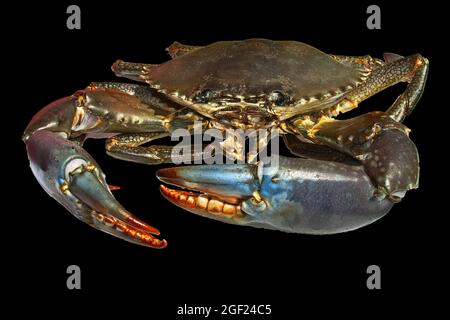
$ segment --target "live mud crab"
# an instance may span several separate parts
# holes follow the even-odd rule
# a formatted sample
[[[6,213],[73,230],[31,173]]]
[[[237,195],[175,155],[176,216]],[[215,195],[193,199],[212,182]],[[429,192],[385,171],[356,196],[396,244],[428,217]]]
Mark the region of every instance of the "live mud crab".
[[[133,243],[156,248],[166,247],[167,242],[156,237],[160,231],[133,216],[115,200],[100,168],[95,161],[81,146],[86,138],[106,138],[106,152],[115,158],[146,164],[171,163],[171,146],[147,144],[156,139],[170,135],[177,128],[193,129],[195,122],[201,121],[203,128],[217,128],[224,131],[234,128],[254,129],[265,128],[278,130],[289,150],[298,157],[279,157],[279,170],[258,164],[180,166],[158,170],[157,175],[162,182],[180,187],[174,190],[162,184],[161,192],[171,202],[194,213],[226,222],[299,233],[326,234],[348,231],[367,225],[386,214],[410,189],[417,188],[419,176],[419,160],[416,147],[408,136],[410,130],[401,123],[415,107],[424,89],[429,61],[418,54],[405,57],[388,52],[382,60],[366,56],[344,56],[327,54],[301,42],[252,39],[251,40],[218,42],[202,47],[173,44],[167,49],[172,59],[162,64],[155,65],[117,61],[112,68],[116,75],[146,84],[114,83],[92,83],[85,89],[47,105],[33,117],[23,135],[33,173],[45,191],[79,219],[100,230]],[[408,82],[406,89],[385,112],[371,112],[346,120],[333,119],[338,115],[357,107],[359,102],[398,82]]]

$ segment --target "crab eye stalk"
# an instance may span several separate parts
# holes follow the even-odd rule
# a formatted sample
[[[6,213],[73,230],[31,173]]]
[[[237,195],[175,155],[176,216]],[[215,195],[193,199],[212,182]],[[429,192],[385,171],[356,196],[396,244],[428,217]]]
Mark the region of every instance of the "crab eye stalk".
[[[284,106],[287,100],[284,94],[278,91],[274,91],[270,94],[269,99],[272,103],[273,103],[278,106]]]
[[[213,99],[213,93],[211,90],[207,89],[206,89],[204,90],[203,90],[194,97],[194,101],[198,103],[207,103],[212,97]]]

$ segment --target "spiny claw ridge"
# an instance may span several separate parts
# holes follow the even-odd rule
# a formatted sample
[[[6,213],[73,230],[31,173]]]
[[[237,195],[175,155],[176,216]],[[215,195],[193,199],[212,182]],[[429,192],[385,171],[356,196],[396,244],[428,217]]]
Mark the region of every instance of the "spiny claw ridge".
[[[206,214],[208,213],[216,216],[220,216],[226,218],[231,218],[238,217],[242,215],[240,205],[236,204],[228,203],[219,199],[212,197],[209,195],[180,190],[171,189],[163,185],[160,185],[160,190],[163,195],[170,200],[180,206],[194,209],[201,210]]]

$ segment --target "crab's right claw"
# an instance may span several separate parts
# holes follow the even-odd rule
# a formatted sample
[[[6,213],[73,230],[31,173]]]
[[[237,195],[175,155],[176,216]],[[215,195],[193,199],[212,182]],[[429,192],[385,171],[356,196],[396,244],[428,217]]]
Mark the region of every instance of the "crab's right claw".
[[[319,142],[349,155],[358,160],[364,167],[366,172],[376,187],[375,196],[382,198],[386,198],[395,203],[401,201],[407,191],[417,188],[419,183],[419,156],[416,146],[409,138],[409,129],[402,124],[392,119],[389,114],[382,112],[371,112],[346,120],[324,121],[315,126],[313,135]]]
[[[175,189],[162,185],[161,192],[166,199],[184,209],[193,213],[228,223],[307,234],[330,234],[353,230],[369,224],[384,216],[394,204],[386,198],[377,199],[373,195],[376,189],[365,172],[363,166],[310,159],[279,157],[279,165],[264,166],[252,164],[211,165],[189,166],[159,169],[157,175],[162,182],[185,190]]]
[[[154,235],[160,234],[158,230],[139,220],[121,206],[111,193],[105,180],[103,172],[92,158],[80,145],[65,138],[62,133],[40,130],[27,137],[26,145],[31,168],[37,180],[50,196],[54,198],[79,219],[100,230],[130,242],[154,248],[164,248],[168,243],[164,240],[157,239]]]

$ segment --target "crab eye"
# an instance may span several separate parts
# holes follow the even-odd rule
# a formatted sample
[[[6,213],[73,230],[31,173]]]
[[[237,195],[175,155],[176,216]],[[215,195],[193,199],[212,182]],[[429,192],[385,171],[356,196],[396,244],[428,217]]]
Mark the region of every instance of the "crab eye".
[[[283,106],[285,103],[286,102],[286,98],[281,92],[277,91],[273,91],[270,95],[268,99],[276,105],[279,106]]]
[[[194,97],[195,102],[202,103],[206,103],[213,97],[213,93],[211,90],[207,89],[206,89],[202,91]]]

